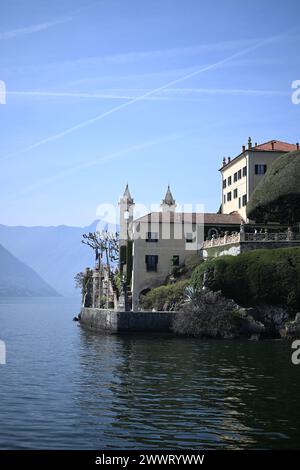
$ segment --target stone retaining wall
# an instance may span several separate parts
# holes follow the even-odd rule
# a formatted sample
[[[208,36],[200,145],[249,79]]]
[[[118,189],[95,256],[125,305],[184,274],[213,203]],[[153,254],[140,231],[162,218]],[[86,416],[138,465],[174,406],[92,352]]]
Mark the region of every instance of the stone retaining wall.
[[[80,316],[80,323],[86,327],[101,332],[112,334],[122,332],[141,332],[146,331],[151,332],[170,332],[172,320],[176,312],[154,312],[150,311],[140,312],[119,312],[111,310],[92,308],[82,308]]]

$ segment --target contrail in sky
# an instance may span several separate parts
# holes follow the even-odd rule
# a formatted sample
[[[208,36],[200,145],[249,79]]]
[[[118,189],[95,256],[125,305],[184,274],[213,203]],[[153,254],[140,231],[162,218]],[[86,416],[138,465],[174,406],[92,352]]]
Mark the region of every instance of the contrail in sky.
[[[45,30],[46,30],[60,24],[66,23],[72,20],[72,17],[66,17],[50,22],[46,22],[29,26],[28,27],[20,28],[0,33],[0,41],[10,39],[16,38],[17,37],[26,35],[31,34]]]
[[[281,38],[285,37],[288,33],[283,34],[267,38],[257,43],[216,62],[198,69],[166,83],[163,85],[148,91],[140,96],[112,108],[111,109],[100,114],[95,117],[82,122],[63,131],[50,136],[35,143],[20,151],[4,156],[0,161],[20,154],[37,148],[48,143],[55,141],[104,119],[105,118],[134,104],[169,88],[201,74],[207,71],[215,69],[223,65],[232,60],[245,55],[258,49],[274,42]]]
[[[36,183],[26,187],[19,193],[18,192],[17,197],[24,195],[40,187],[44,187],[44,186],[53,182],[73,172],[91,167],[108,162],[117,158],[123,157],[135,152],[158,145],[180,139],[191,133],[192,132],[184,132],[186,133],[175,134],[171,135],[158,139],[148,141],[138,144],[133,145],[124,149],[114,152],[78,165],[72,166],[52,176],[45,178],[41,179]]]
[[[49,177],[41,179],[37,182],[24,188],[21,192],[17,194],[13,193],[10,197],[10,199],[22,196],[31,192],[36,189],[51,183],[73,172],[85,169],[105,163],[128,155],[144,149],[181,139],[196,133],[199,134],[199,129],[168,135],[164,137],[147,141],[142,143],[136,144],[126,148],[88,161],[77,165],[74,165]],[[219,121],[201,128],[201,132],[211,129],[215,129],[222,126],[229,121]]]
[[[17,96],[41,97],[58,98],[68,98],[91,99],[96,99],[133,100],[138,97],[126,94],[104,93],[96,93],[74,92],[62,92],[40,91],[11,91],[6,93],[6,95]],[[172,96],[151,96],[144,98],[144,100],[155,101],[202,101],[202,99],[196,98],[191,98]]]
[[[280,96],[280,95],[285,96],[290,94],[290,91],[258,89],[248,89],[214,88],[169,88],[165,95],[148,96],[142,100],[165,101],[204,101],[198,96],[201,95],[210,95],[214,94],[235,95]],[[113,91],[107,90],[106,93],[68,92],[44,91],[9,91],[5,95],[25,97],[56,98],[90,99],[101,100],[101,99],[116,100],[133,100],[138,97],[128,93],[129,90],[125,90],[121,93],[117,93]],[[189,96],[191,95],[199,95],[195,96]]]
[[[69,22],[73,20],[75,15],[84,11],[99,3],[100,2],[95,2],[86,6],[71,12],[65,16],[52,21],[45,22],[37,24],[2,32],[0,32],[0,41],[5,40],[11,39],[30,34],[36,33],[42,31],[47,30],[55,26]]]

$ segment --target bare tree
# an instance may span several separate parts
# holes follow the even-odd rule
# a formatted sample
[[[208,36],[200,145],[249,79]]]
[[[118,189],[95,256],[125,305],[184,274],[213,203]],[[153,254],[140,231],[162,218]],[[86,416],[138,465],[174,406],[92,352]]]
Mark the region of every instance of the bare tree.
[[[116,289],[116,284],[114,278],[114,272],[111,265],[119,260],[119,232],[112,233],[104,230],[100,232],[90,232],[87,234],[83,234],[82,243],[92,248],[95,253],[96,261],[98,261],[99,276],[101,279],[101,261],[104,255],[105,259],[105,263],[107,270],[108,278],[112,285],[114,292]]]
[[[111,270],[111,263],[119,260],[119,232],[112,233],[104,230],[101,232],[90,232],[87,234],[83,234],[83,238],[82,243],[87,245],[93,249],[98,259],[99,254],[102,258],[102,254],[104,254],[106,259],[106,264],[110,272]]]

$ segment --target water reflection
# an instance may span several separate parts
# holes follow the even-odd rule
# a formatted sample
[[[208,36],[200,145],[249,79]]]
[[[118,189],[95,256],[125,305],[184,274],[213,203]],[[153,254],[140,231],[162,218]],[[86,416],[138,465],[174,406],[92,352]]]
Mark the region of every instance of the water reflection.
[[[83,329],[71,321],[79,307],[76,299],[40,299],[0,301],[0,333],[7,346],[7,364],[0,367],[0,449],[41,449],[170,448],[298,448],[300,440],[300,404],[297,399],[300,387],[300,366],[292,366],[290,344],[278,341],[251,342],[227,341],[206,341],[173,337],[169,335],[148,335],[100,336]]]
[[[221,448],[274,447],[280,440],[280,447],[284,447],[299,416],[289,417],[288,424],[283,405],[290,407],[288,400],[289,389],[293,388],[293,383],[289,382],[291,371],[288,366],[288,357],[284,357],[283,351],[289,352],[280,343],[278,349],[273,341],[262,343],[203,341],[179,338],[166,335],[146,335],[99,336],[82,329],[80,362],[84,379],[82,387],[88,389],[88,398],[85,393],[80,405],[89,416],[105,422],[106,426],[101,428],[110,447],[193,448]],[[287,387],[283,386],[287,378]]]

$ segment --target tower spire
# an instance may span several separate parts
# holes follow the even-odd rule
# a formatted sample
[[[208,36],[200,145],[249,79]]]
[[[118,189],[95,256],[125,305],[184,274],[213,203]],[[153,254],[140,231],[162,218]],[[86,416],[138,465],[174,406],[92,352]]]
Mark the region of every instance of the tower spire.
[[[168,212],[175,211],[176,206],[176,202],[174,198],[173,197],[170,187],[170,185],[168,185],[166,193],[161,205],[163,212]]]
[[[134,203],[134,201],[131,195],[128,184],[127,182],[123,196],[122,200],[126,200],[127,203],[132,204]]]
[[[120,246],[126,245],[128,240],[131,239],[132,233],[131,234],[132,228],[133,216],[134,212],[134,208],[135,204],[130,192],[129,187],[127,182],[124,193],[119,202],[120,214]]]

